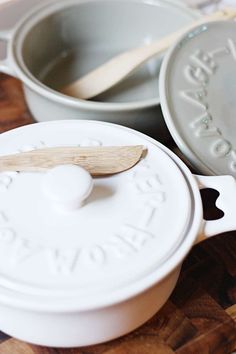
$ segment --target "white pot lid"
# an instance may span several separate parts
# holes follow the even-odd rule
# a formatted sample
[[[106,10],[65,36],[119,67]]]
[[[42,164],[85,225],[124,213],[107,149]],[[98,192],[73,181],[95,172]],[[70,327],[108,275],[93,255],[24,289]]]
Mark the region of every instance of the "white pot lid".
[[[188,33],[170,49],[166,56],[161,70],[160,85],[161,104],[165,120],[172,135],[179,147],[193,165],[202,172],[208,174],[230,174],[236,177],[236,93],[236,23],[232,21],[221,21],[200,26]]]
[[[0,296],[7,294],[8,298],[15,297],[15,301],[30,297],[29,303],[34,297],[42,297],[52,302],[62,302],[71,297],[82,307],[94,306],[123,289],[139,282],[158,269],[175,254],[185,239],[192,222],[192,198],[186,178],[174,160],[154,140],[132,130],[114,125],[98,122],[74,121],[59,121],[34,124],[16,129],[0,135],[0,155],[39,148],[57,146],[87,146],[145,145],[148,150],[147,156],[133,168],[125,172],[108,177],[94,179],[92,189],[90,181],[86,188],[89,195],[84,205],[77,209],[67,210],[56,208],[51,196],[58,193],[58,198],[66,198],[58,186],[57,177],[61,178],[60,174],[55,176],[51,173],[0,173]],[[78,191],[80,184],[82,189],[89,180],[86,176],[77,175],[78,185],[73,178],[73,173],[68,166],[69,193]],[[44,305],[42,298],[40,306]]]

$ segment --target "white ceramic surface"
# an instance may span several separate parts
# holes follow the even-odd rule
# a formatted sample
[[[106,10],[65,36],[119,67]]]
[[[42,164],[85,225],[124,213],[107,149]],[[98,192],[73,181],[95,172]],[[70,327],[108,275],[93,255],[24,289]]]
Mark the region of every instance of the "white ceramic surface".
[[[32,112],[36,119],[41,121],[59,119],[88,119],[105,120],[122,124],[150,133],[156,130],[160,137],[165,133],[165,127],[159,110],[158,83],[158,77],[161,60],[157,59],[151,61],[126,81],[103,97],[99,97],[97,102],[86,101],[70,98],[46,87],[41,81],[55,89],[73,78],[90,70],[117,53],[151,41],[171,32],[191,21],[197,14],[178,2],[170,0],[158,0],[150,2],[129,0],[110,1],[106,0],[88,1],[71,0],[69,1],[50,1],[55,5],[49,5],[46,9],[37,11],[19,24],[13,31],[1,33],[0,37],[9,41],[9,60],[1,65],[1,70],[19,77],[23,81],[27,101]],[[45,18],[52,12],[56,13],[52,21],[45,21],[40,31],[44,28],[45,35],[40,34],[35,29],[35,23],[41,18]],[[78,10],[75,16],[75,10],[69,11],[70,4],[77,4]],[[67,7],[68,11],[64,9],[64,15],[58,10],[62,7]],[[73,55],[69,54],[75,46],[78,51],[73,51]],[[63,70],[66,65],[67,69]]]
[[[46,122],[15,129],[0,136],[0,155],[48,146],[63,145],[145,145],[148,150],[147,156],[133,168],[125,172],[105,178],[94,178],[92,191],[88,179],[68,167],[47,173],[0,173],[0,329],[9,334],[26,341],[49,346],[68,347],[94,344],[115,338],[131,331],[149,319],[166,302],[177,281],[182,261],[200,235],[205,237],[236,228],[235,215],[236,184],[233,177],[195,177],[179,159],[163,145],[140,133],[123,127],[100,122],[73,121]],[[226,213],[221,220],[204,222],[199,188],[215,188],[221,193],[216,205]],[[81,208],[74,208],[80,193],[87,198]],[[61,202],[65,208],[55,208],[55,202]],[[78,179],[78,187],[75,183],[74,172]],[[66,187],[67,172],[70,185]],[[53,178],[58,179],[52,186]]]

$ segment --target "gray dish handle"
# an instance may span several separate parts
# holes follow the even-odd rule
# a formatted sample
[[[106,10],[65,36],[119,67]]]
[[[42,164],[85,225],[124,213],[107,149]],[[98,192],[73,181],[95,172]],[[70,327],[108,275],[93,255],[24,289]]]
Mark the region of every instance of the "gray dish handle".
[[[234,177],[230,176],[195,176],[197,180],[199,185],[199,189],[209,188],[217,190],[220,193],[215,205],[224,212],[224,216],[221,219],[208,221],[204,220],[202,226],[201,235],[199,235],[198,242],[205,239],[218,234],[230,231],[236,230],[236,181]]]
[[[0,72],[10,75],[17,77],[16,76],[16,75],[10,64],[9,53],[8,44],[12,37],[12,30],[1,30],[0,33],[0,40],[6,42],[7,46],[7,55],[5,59],[0,60]]]

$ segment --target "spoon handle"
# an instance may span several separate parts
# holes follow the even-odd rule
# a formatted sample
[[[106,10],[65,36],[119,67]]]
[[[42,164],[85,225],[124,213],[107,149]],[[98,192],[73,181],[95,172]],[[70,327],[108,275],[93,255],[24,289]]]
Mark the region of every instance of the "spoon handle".
[[[61,92],[67,95],[83,99],[88,99],[98,95],[112,87],[121,81],[141,65],[154,56],[162,53],[179,38],[185,33],[197,26],[205,23],[220,20],[225,20],[234,18],[236,15],[236,9],[226,8],[225,9],[203,17],[187,26],[161,39],[150,44],[123,53],[115,57],[99,67],[72,83],[62,88]]]
[[[93,176],[106,175],[112,174],[124,171],[134,166],[141,158],[145,148],[141,145],[135,146],[96,147],[64,147],[46,148],[0,157],[0,172],[7,171],[41,172],[58,165],[71,164],[78,165],[84,168]]]

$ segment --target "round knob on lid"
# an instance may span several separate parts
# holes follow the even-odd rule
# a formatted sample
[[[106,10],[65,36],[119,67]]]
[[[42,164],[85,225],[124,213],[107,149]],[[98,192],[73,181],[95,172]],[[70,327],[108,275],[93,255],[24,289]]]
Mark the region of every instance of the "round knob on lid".
[[[61,165],[51,169],[44,175],[43,180],[43,191],[45,195],[54,205],[58,209],[64,211],[71,211],[80,208],[85,200],[90,194],[92,190],[93,186],[93,180],[90,174],[86,170],[79,166],[75,165]]]

